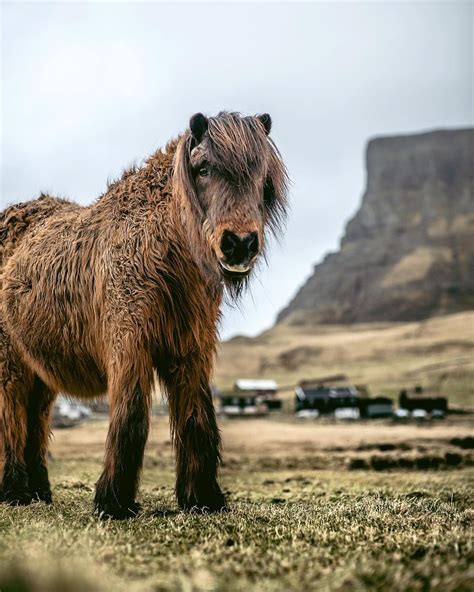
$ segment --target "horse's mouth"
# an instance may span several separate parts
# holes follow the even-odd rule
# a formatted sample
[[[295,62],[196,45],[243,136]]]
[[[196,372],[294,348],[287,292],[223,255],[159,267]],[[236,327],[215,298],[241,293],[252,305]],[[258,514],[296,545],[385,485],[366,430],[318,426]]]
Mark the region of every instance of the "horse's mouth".
[[[243,278],[249,275],[251,269],[251,265],[245,265],[241,264],[237,265],[232,265],[222,262],[224,261],[219,261],[220,266],[225,276],[232,278]]]

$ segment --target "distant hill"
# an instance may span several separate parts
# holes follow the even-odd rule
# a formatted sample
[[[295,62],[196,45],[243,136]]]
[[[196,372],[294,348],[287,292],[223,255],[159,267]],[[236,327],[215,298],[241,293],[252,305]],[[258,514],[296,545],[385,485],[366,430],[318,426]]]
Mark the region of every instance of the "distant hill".
[[[474,406],[474,310],[425,320],[405,323],[367,323],[344,325],[318,325],[288,324],[284,321],[254,339],[238,337],[221,344],[214,381],[221,388],[230,388],[237,378],[267,378],[276,380],[280,387],[295,385],[299,380],[344,373],[353,384],[367,384],[372,393],[396,397],[401,389],[422,385],[428,392],[449,397],[450,405]],[[293,391],[290,387],[284,395],[293,400]]]
[[[320,323],[355,323],[377,321],[412,321],[474,308],[474,129],[437,131],[407,136],[375,138],[368,143],[366,158],[367,168],[367,187],[359,210],[348,224],[338,252],[329,255],[315,267],[312,275],[278,317],[278,322],[285,320],[285,324],[302,325]]]

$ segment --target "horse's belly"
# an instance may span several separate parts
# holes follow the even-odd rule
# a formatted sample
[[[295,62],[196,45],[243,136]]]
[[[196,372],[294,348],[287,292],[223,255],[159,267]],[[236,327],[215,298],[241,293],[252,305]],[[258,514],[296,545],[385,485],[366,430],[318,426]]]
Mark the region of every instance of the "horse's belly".
[[[104,393],[107,388],[105,373],[91,354],[79,347],[79,344],[51,341],[37,338],[28,342],[24,341],[20,342],[20,350],[24,352],[27,362],[43,381],[56,391],[84,398],[95,397]]]
[[[90,365],[86,372],[79,373],[76,368],[63,368],[61,372],[55,374],[54,378],[59,391],[81,398],[94,398],[106,393],[107,387],[107,383],[104,376],[96,369],[92,370]]]

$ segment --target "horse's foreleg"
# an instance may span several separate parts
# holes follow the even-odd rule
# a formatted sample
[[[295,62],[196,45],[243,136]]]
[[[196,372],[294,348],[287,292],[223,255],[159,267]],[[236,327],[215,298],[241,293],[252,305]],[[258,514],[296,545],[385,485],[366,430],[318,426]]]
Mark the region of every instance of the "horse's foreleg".
[[[195,368],[179,369],[166,380],[169,397],[170,417],[175,448],[177,469],[176,492],[178,503],[182,509],[198,508],[213,511],[224,510],[226,503],[218,482],[217,476],[220,459],[220,437],[210,388],[206,377],[196,375]]]
[[[110,405],[110,424],[107,439],[103,472],[96,486],[95,509],[102,516],[120,519],[137,515],[138,507],[135,501],[149,427],[151,404],[151,378],[145,379],[138,374],[131,373],[127,379],[113,379],[110,389],[109,397]]]

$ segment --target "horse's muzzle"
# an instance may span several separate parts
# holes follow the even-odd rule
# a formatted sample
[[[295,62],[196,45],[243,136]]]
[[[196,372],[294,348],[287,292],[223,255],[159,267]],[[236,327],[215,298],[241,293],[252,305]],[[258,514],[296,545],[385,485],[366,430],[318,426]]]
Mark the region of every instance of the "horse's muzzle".
[[[223,257],[220,261],[221,267],[226,271],[232,273],[246,274],[250,271],[253,261],[258,253],[259,247],[259,242],[258,233],[254,231],[248,233],[238,234],[228,230],[223,231],[220,242],[220,247]]]

